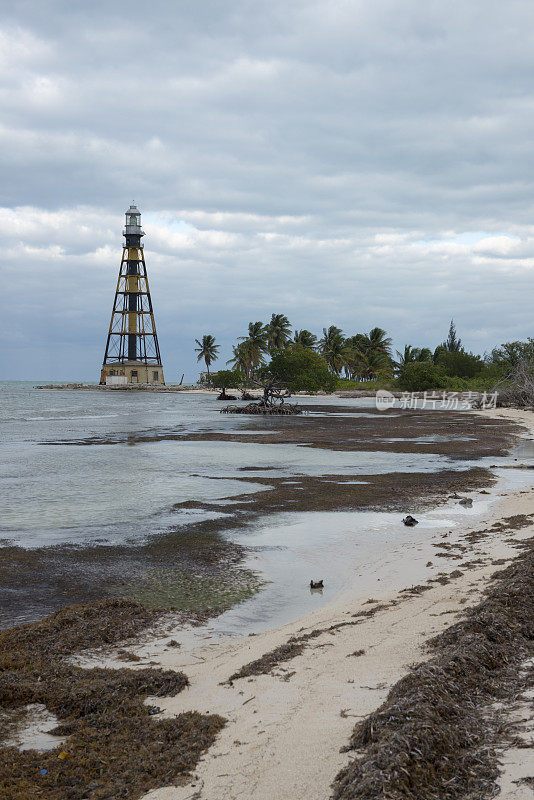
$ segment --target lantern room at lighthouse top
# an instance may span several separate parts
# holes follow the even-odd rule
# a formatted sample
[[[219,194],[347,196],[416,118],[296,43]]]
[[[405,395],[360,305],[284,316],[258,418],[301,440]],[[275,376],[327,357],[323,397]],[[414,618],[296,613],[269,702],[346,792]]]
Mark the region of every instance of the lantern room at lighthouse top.
[[[123,232],[123,236],[144,236],[144,232],[141,228],[141,213],[133,203],[125,213],[126,219],[125,224],[125,228]]]

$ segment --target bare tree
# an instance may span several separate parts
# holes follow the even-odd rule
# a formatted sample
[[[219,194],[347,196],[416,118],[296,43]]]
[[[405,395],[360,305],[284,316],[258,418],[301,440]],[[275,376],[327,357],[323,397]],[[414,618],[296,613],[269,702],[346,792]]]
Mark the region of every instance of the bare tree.
[[[492,391],[498,393],[497,402],[499,406],[516,407],[529,407],[534,406],[534,366],[531,361],[521,360],[516,364],[505,378],[500,381],[494,386]]]

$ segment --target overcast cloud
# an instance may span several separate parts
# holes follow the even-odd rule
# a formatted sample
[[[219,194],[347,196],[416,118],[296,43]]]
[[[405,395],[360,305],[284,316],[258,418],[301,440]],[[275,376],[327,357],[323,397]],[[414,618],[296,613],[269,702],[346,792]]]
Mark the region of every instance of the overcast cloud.
[[[534,266],[534,4],[524,1],[469,0],[446,3],[429,0],[302,1],[230,0],[77,3],[54,0],[5,3],[0,28],[0,220],[2,287],[0,298],[4,342],[0,378],[95,380],[99,375],[120,257],[123,212],[134,198],[142,212],[147,262],[166,377],[197,379],[194,338],[210,332],[222,343],[220,363],[230,356],[230,345],[251,320],[267,319],[273,311],[287,314],[296,327],[316,331],[334,322],[350,334],[378,325],[387,329],[399,350],[404,344],[436,346],[445,336],[452,316],[465,345],[479,353],[505,340],[532,336],[532,282]]]

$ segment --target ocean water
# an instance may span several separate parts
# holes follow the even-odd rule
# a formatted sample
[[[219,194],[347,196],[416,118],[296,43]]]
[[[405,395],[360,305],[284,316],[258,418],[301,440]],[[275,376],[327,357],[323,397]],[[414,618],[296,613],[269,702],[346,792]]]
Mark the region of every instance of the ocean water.
[[[91,390],[41,390],[24,383],[0,383],[0,538],[27,547],[65,543],[116,542],[139,540],[174,526],[221,515],[201,508],[174,509],[173,505],[187,501],[207,503],[234,495],[257,491],[264,488],[242,479],[246,476],[281,476],[336,474],[371,474],[398,471],[431,471],[451,465],[446,458],[433,454],[331,451],[291,444],[254,444],[240,441],[247,418],[220,414],[221,404],[213,394],[102,392]],[[165,435],[180,436],[221,432],[235,436],[235,441],[207,441],[165,440]],[[372,406],[372,399],[336,400],[338,405]],[[329,398],[298,398],[302,405],[332,404]],[[259,469],[245,473],[239,470],[257,465]]]
[[[254,477],[285,477],[289,483],[297,476],[345,475],[355,476],[393,472],[433,472],[443,469],[464,469],[473,465],[431,453],[359,452],[334,451],[291,444],[250,443],[242,441],[248,418],[220,414],[221,404],[213,394],[102,392],[91,390],[40,390],[27,383],[0,383],[0,540],[29,548],[75,543],[79,545],[136,543],[170,530],[180,533],[192,523],[224,517],[225,497],[245,495],[265,488],[246,479]],[[420,524],[415,530],[404,527],[399,512],[285,512],[253,520],[247,527],[227,528],[224,535],[248,548],[247,564],[266,580],[265,588],[257,595],[211,622],[209,629],[214,634],[242,634],[281,625],[329,601],[350,587],[372,594],[381,586],[400,587],[410,584],[411,569],[429,560],[431,538],[437,527],[458,530],[482,517],[504,488],[531,487],[534,473],[530,470],[494,470],[500,481],[489,496],[477,496],[472,508],[465,509],[454,501],[418,516]],[[373,399],[298,398],[303,407],[314,405],[312,413],[321,417],[320,405],[373,408]],[[534,466],[533,442],[525,441],[505,462],[513,463],[513,456]],[[231,441],[189,441],[181,437],[208,433],[229,433]],[[324,592],[309,592],[309,579],[326,578]],[[277,427],[277,420],[264,420],[258,437]],[[423,446],[444,437],[421,436],[416,438]],[[475,464],[488,467],[495,459],[481,459]],[[217,504],[218,510],[206,510],[210,503]],[[189,501],[186,509],[174,505]]]

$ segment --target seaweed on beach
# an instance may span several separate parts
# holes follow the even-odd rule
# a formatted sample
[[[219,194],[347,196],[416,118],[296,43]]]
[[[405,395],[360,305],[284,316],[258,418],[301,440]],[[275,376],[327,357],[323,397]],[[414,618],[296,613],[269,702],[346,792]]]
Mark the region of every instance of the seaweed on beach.
[[[348,622],[338,623],[323,629],[315,629],[307,633],[291,637],[287,642],[264,654],[259,658],[246,664],[230,676],[227,682],[229,684],[240,678],[271,673],[273,669],[281,663],[293,659],[302,653],[310,640],[314,639],[326,632],[332,632],[337,629],[349,625],[359,624],[353,620]]]
[[[287,642],[264,654],[259,658],[246,664],[230,676],[227,683],[231,684],[235,680],[240,678],[271,673],[273,669],[281,663],[293,659],[301,654],[310,641],[326,633],[333,633],[342,628],[360,624],[367,618],[372,617],[377,613],[398,604],[398,600],[393,600],[386,604],[378,603],[373,608],[353,614],[354,619],[333,624],[325,628],[314,629],[306,633],[291,637]]]
[[[22,625],[0,632],[0,669],[2,674],[9,669],[27,670],[30,663],[37,668],[70,655],[79,650],[104,646],[134,638],[143,630],[157,622],[165,612],[163,609],[148,609],[139,603],[118,599],[111,599],[85,605],[72,605],[37,622]]]
[[[22,751],[6,742],[5,737],[13,733],[8,723],[3,726],[4,741],[0,745],[0,797],[16,800],[45,797],[49,800],[101,800],[115,798],[135,800],[151,789],[175,782],[194,768],[202,752],[212,744],[224,721],[221,717],[191,712],[168,719],[157,718],[158,708],[145,704],[146,698],[176,696],[189,682],[182,672],[158,669],[132,669],[82,668],[71,663],[68,658],[83,648],[109,645],[135,636],[162,616],[163,610],[148,610],[139,604],[120,600],[108,600],[88,606],[70,607],[38,622],[24,625],[0,633],[0,707],[6,720],[17,718],[29,704],[41,704],[58,718],[59,724],[51,733],[67,739],[45,753],[29,750]]]
[[[18,546],[2,547],[0,563],[0,629],[36,620],[67,606],[84,604],[86,608],[103,599],[122,599],[139,603],[146,607],[163,607],[176,612],[181,621],[198,624],[251,596],[260,587],[260,581],[253,572],[241,566],[245,551],[242,546],[224,539],[218,532],[219,520],[208,520],[201,524],[170,531],[138,544],[92,544],[84,547],[74,544],[24,549]]]
[[[302,640],[292,637],[289,641],[270,651],[259,658],[247,664],[231,675],[227,682],[230,684],[237,679],[254,675],[267,674],[271,672],[273,668],[279,664],[292,659],[301,654],[305,648],[305,644]]]
[[[289,416],[282,414],[266,415],[258,412],[257,404],[252,404],[256,413],[248,414],[241,427],[240,441],[258,444],[290,443],[330,450],[395,452],[400,453],[434,453],[461,460],[477,458],[506,456],[515,434],[521,431],[520,427],[508,420],[480,416],[453,410],[397,410],[387,414],[377,408],[339,405],[335,401],[330,405],[306,405],[304,414]],[[178,440],[182,442],[209,441],[235,441],[234,430],[206,430],[186,433],[165,427],[148,431],[128,432],[80,438],[43,441],[42,446],[58,446],[112,445],[124,441],[130,444],[148,442]],[[240,406],[240,413],[246,412],[246,406]],[[425,440],[421,440],[421,433],[425,434]],[[264,430],[267,423],[270,430]]]
[[[525,676],[519,667],[534,651],[534,538],[524,544],[524,553],[508,567],[496,575],[483,600],[467,612],[465,618],[434,638],[429,644],[434,655],[430,660],[417,666],[391,689],[385,702],[367,718],[356,725],[348,749],[358,751],[356,758],[340,772],[334,785],[333,800],[457,800],[464,797],[481,798],[495,795],[495,781],[498,775],[496,752],[506,727],[501,714],[492,704],[515,697],[525,684]]]

